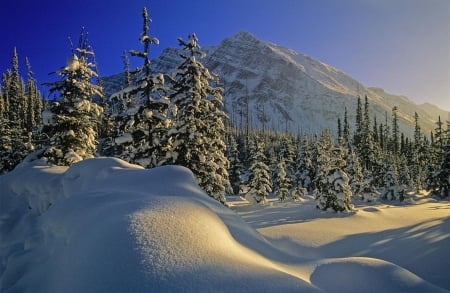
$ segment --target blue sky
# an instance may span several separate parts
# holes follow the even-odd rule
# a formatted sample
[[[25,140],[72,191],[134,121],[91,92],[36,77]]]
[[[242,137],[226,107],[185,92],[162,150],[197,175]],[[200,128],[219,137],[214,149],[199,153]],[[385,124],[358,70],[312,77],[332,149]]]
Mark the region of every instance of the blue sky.
[[[258,38],[285,46],[329,64],[347,73],[367,86],[379,86],[391,93],[407,95],[418,103],[428,101],[450,110],[450,0],[226,0],[80,0],[76,1],[58,0],[16,0],[3,2],[0,12],[0,73],[9,68],[13,47],[16,46],[22,62],[21,69],[25,71],[23,59],[28,56],[39,83],[54,80],[47,74],[64,65],[70,54],[69,35],[75,42],[83,25],[89,33],[89,40],[95,50],[100,73],[106,76],[123,70],[121,55],[124,50],[141,48],[138,38],[142,27],[141,8],[146,6],[153,21],[149,34],[160,38],[160,46],[152,48],[152,58],[157,57],[164,47],[177,46],[177,37],[185,37],[192,32],[196,32],[201,45],[213,45],[241,30],[249,31]]]

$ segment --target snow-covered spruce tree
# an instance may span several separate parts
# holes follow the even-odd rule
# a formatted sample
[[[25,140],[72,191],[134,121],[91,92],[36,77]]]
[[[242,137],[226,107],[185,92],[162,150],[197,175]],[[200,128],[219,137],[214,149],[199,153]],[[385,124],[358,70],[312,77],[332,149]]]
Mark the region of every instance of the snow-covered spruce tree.
[[[118,156],[127,161],[138,164],[147,168],[159,166],[166,162],[167,140],[167,134],[170,121],[167,117],[169,105],[169,101],[165,94],[164,76],[161,74],[152,74],[150,66],[150,45],[159,45],[159,39],[149,36],[149,27],[151,20],[148,15],[147,9],[144,7],[142,12],[143,22],[143,30],[140,37],[140,41],[144,47],[142,51],[134,50],[130,50],[130,55],[143,59],[143,66],[130,73],[131,76],[126,76],[126,82],[131,84],[126,88],[111,97],[116,99],[122,101],[123,111],[118,117],[119,127],[115,144],[115,148]],[[129,66],[126,58],[125,63],[126,68]],[[135,102],[125,102],[123,101],[128,99]]]
[[[384,190],[381,195],[382,200],[383,199],[392,200],[398,200],[403,201],[404,199],[404,190],[399,183],[397,173],[393,165],[392,164],[388,164],[386,168],[386,172],[384,177],[385,187],[384,185]]]
[[[278,183],[276,179],[278,174],[278,165],[280,161],[279,151],[279,147],[276,142],[277,142],[277,138],[271,139],[267,139],[266,135],[264,134],[260,134],[263,138],[265,149],[265,156],[267,159],[265,163],[268,165],[269,169],[270,180],[273,184],[272,188],[273,190],[277,190],[277,183]]]
[[[249,190],[248,195],[253,196],[253,199],[258,203],[263,204],[267,202],[267,197],[272,191],[272,184],[270,179],[269,168],[265,162],[266,161],[266,157],[264,153],[264,143],[255,141],[251,147],[250,154],[250,169],[249,167],[250,176],[248,184]]]
[[[355,129],[353,138],[353,142],[356,147],[359,148],[361,143],[361,135],[363,128],[363,119],[362,106],[361,99],[358,95],[357,102],[356,114]]]
[[[47,134],[49,138],[43,150],[43,157],[47,158],[50,163],[58,165],[70,165],[87,158],[93,157],[97,146],[97,130],[101,117],[103,108],[93,102],[94,97],[99,97],[103,95],[102,88],[94,83],[95,79],[98,78],[97,73],[92,69],[96,67],[92,61],[93,53],[92,49],[87,42],[86,34],[83,29],[80,35],[79,46],[74,51],[71,57],[64,68],[56,72],[62,79],[58,81],[46,84],[50,86],[50,92],[58,92],[60,99],[57,101],[53,101],[46,115],[47,124],[43,126],[43,132]]]
[[[309,140],[305,136],[301,140],[301,145],[299,148],[299,152],[297,157],[296,168],[295,176],[298,187],[304,188],[308,191],[312,191],[312,179],[313,167],[311,159]]]
[[[317,138],[313,141],[312,158],[312,164],[314,169],[313,174],[313,183],[314,189],[319,190],[320,181],[326,177],[328,173],[328,170],[332,168],[332,163],[331,152],[333,145],[331,139],[331,134],[329,130],[324,130],[319,140]]]
[[[287,134],[283,134],[281,137],[280,145],[279,150],[279,156],[284,159],[286,170],[287,175],[290,179],[294,177],[294,169],[295,157],[294,144],[292,135]]]
[[[243,166],[240,160],[240,156],[236,139],[234,134],[230,134],[228,141],[227,153],[227,157],[229,161],[229,168],[228,170],[230,183],[233,190],[233,194],[239,194],[240,187],[241,183],[241,176],[243,172]]]
[[[171,79],[172,85],[171,101],[173,102],[174,110],[173,115],[174,123],[173,128],[169,131],[169,135],[173,142],[173,146],[171,151],[173,163],[187,167],[194,173],[200,186],[211,196],[221,202],[225,202],[225,196],[229,191],[230,185],[227,171],[229,164],[228,160],[225,156],[226,146],[224,141],[226,133],[224,121],[227,117],[223,110],[222,93],[223,89],[217,86],[218,79],[210,74],[199,60],[204,57],[195,34],[191,34],[186,42],[179,37],[180,44],[186,53],[182,56],[183,60],[176,70],[174,75]]]
[[[30,117],[34,119],[34,112],[28,113],[29,108],[27,103],[29,98],[33,98],[32,94],[37,92],[32,90],[30,85],[25,92],[24,83],[19,74],[18,57],[16,49],[14,49],[11,65],[12,69],[8,70],[2,75],[2,79],[0,105],[0,174],[10,171],[24,159],[30,152],[34,150],[34,146],[32,142],[32,132],[36,126],[34,123],[30,128],[26,127]],[[33,81],[29,79],[28,85]]]
[[[435,189],[432,190],[432,193],[441,197],[441,198],[450,197],[450,139],[447,138],[446,147],[441,161],[438,168],[433,175],[434,180],[435,184]]]
[[[424,188],[425,181],[426,175],[426,170],[422,167],[426,165],[428,161],[426,157],[428,153],[427,148],[426,150],[425,142],[422,136],[421,129],[419,122],[419,116],[416,112],[414,117],[415,121],[414,140],[411,162],[411,166],[413,178],[413,186],[416,192],[418,192]]]
[[[445,132],[442,121],[439,115],[435,130],[432,137],[430,151],[429,161],[428,172],[426,180],[426,189],[432,191],[433,194],[436,194],[439,189],[440,191],[440,185],[438,177],[436,175],[440,168],[440,164],[446,152],[446,139]]]
[[[399,152],[400,150],[399,139],[400,141],[400,134],[398,122],[398,107],[394,106],[392,110],[392,135],[390,143],[390,150],[395,154]]]
[[[10,120],[4,117],[0,117],[0,175],[8,172],[14,169],[30,152],[34,150],[34,146],[31,140],[31,133],[28,133],[18,126],[19,123]]]
[[[364,181],[363,169],[360,162],[360,159],[357,152],[355,151],[353,145],[348,149],[344,150],[347,154],[345,158],[346,160],[346,165],[344,171],[348,174],[349,178],[349,183],[351,187],[353,194],[356,196],[364,197],[362,192],[365,180]]]
[[[278,164],[277,167],[278,173],[277,171],[276,182],[276,188],[275,193],[280,201],[284,201],[289,195],[289,190],[291,186],[291,181],[286,171],[286,165],[283,159],[281,159]]]
[[[43,103],[41,95],[37,87],[35,78],[34,77],[34,73],[32,72],[30,63],[26,57],[27,75],[27,84],[26,91],[25,95],[27,100],[26,119],[25,124],[27,132],[32,132],[36,130],[40,126],[42,122],[42,117]]]
[[[338,168],[333,168],[328,170],[327,176],[321,180],[318,186],[319,193],[316,199],[316,204],[319,209],[323,210],[327,210],[330,208],[336,211],[350,211],[354,209],[351,198],[352,198],[352,193],[351,189],[349,185],[349,179],[346,173],[342,169]]]
[[[14,48],[12,60],[11,65],[12,65],[12,69],[6,72],[4,76],[4,84],[5,92],[8,102],[8,117],[10,121],[14,121],[18,128],[23,128],[25,125],[26,101],[25,98],[24,83],[19,73],[19,63],[18,56],[16,48]]]
[[[359,142],[358,149],[361,161],[361,163],[365,173],[370,173],[373,171],[373,167],[375,159],[375,155],[373,137],[370,127],[369,104],[367,96],[365,96],[364,112],[361,131],[359,135]]]
[[[317,208],[323,210],[333,209],[335,211],[351,211],[355,208],[352,203],[352,196],[353,196],[349,182],[349,177],[343,169],[345,166],[345,162],[343,158],[343,151],[339,146],[335,146],[331,153],[331,157],[327,160],[323,154],[322,156],[323,160],[320,173],[319,174],[316,185],[317,186],[316,203]]]

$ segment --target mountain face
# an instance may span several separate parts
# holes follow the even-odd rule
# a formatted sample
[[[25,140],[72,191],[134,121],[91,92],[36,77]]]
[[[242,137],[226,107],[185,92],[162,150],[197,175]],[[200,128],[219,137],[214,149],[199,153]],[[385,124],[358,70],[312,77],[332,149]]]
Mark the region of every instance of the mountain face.
[[[338,118],[343,119],[345,108],[347,108],[350,127],[354,125],[356,111],[357,97],[363,98],[367,95],[370,105],[371,117],[377,116],[378,123],[385,123],[386,117],[390,127],[392,119],[392,108],[397,105],[400,129],[408,136],[412,138],[414,118],[414,112],[418,112],[423,134],[435,129],[435,122],[440,115],[442,120],[448,119],[450,113],[428,104],[420,106],[402,96],[391,95],[378,88],[367,88],[354,79],[335,68],[289,49],[267,42],[262,41],[247,32],[239,32],[233,36],[225,39],[219,45],[201,48],[208,55],[201,61],[209,70],[219,76],[221,85],[224,89],[224,100],[226,109],[233,124],[238,127],[262,128],[276,130],[287,130],[294,133],[306,133],[319,132],[326,128],[336,131]],[[152,60],[152,70],[156,73],[170,73],[181,63],[180,49],[166,48],[157,59]],[[111,94],[123,88],[123,74],[103,78],[106,95]]]

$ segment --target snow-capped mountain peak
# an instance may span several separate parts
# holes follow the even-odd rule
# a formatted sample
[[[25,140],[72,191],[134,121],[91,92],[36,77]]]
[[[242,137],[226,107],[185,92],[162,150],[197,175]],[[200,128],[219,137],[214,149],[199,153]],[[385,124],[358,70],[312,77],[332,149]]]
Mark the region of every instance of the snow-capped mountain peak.
[[[318,132],[326,128],[335,131],[338,117],[342,119],[346,107],[352,126],[356,112],[357,97],[368,97],[372,117],[376,116],[379,121],[384,121],[386,115],[390,118],[393,105],[399,108],[400,128],[407,136],[411,136],[413,131],[414,112],[418,112],[424,133],[435,128],[434,122],[439,115],[447,119],[449,113],[438,108],[418,106],[407,98],[388,94],[381,90],[366,87],[356,80],[338,69],[288,48],[261,40],[246,31],[240,31],[234,35],[225,39],[218,46],[205,46],[201,48],[208,54],[202,61],[208,69],[218,75],[225,90],[224,101],[232,123],[238,127],[245,127],[248,120],[251,128],[261,128],[305,133]],[[152,63],[154,72],[170,73],[180,62],[180,49],[167,48]],[[115,76],[105,78],[106,92],[111,93],[120,89],[122,77]],[[250,116],[247,120],[247,100]]]

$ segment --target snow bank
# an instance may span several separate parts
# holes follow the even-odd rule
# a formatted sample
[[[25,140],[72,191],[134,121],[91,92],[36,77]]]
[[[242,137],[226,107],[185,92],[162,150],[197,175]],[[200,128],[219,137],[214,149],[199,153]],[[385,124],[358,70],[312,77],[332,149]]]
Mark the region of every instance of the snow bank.
[[[9,174],[0,177],[0,252],[0,292],[152,292],[157,291],[226,292],[324,292],[348,289],[355,280],[348,276],[341,282],[333,281],[334,276],[347,272],[370,280],[367,284],[375,284],[385,292],[397,292],[400,287],[413,292],[440,292],[437,288],[409,272],[390,263],[369,259],[346,259],[311,261],[289,252],[279,250],[246,223],[234,212],[207,196],[199,189],[191,172],[183,167],[170,166],[147,170],[110,157],[84,160],[68,168],[46,166],[40,161],[24,164]],[[372,289],[361,280],[356,291],[361,292]]]

